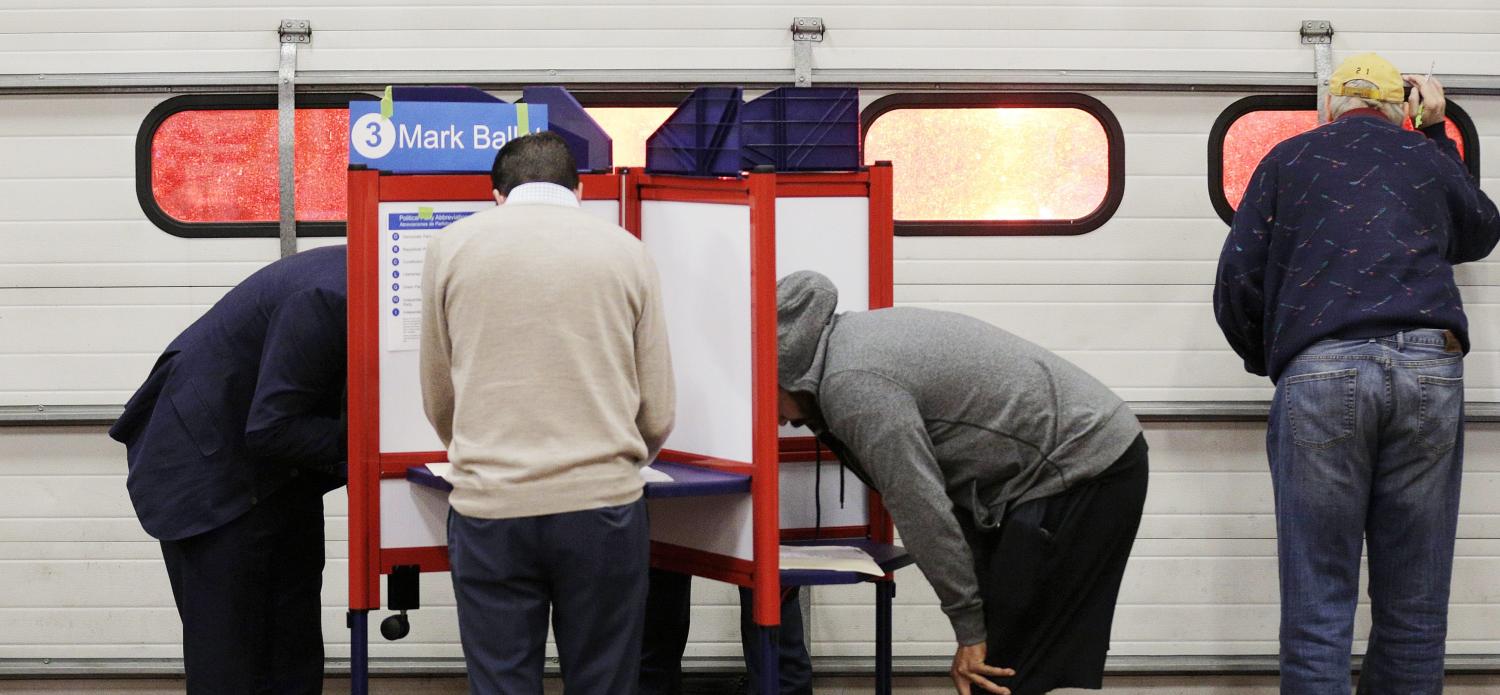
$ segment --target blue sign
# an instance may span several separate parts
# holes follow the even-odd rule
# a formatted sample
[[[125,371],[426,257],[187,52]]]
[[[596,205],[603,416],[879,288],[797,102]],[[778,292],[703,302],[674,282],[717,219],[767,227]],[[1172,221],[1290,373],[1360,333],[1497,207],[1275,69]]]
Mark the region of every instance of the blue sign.
[[[489,172],[498,149],[515,138],[547,129],[547,107],[543,104],[517,104],[474,102],[441,102],[401,101],[393,104],[389,117],[383,115],[379,101],[351,101],[349,163],[392,172]]]

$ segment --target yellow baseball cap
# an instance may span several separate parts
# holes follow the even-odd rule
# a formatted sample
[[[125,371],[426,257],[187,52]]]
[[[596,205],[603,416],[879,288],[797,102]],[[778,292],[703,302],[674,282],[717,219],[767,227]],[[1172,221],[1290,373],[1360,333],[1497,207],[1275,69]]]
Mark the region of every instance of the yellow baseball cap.
[[[1330,76],[1329,93],[1335,96],[1353,96],[1390,103],[1400,103],[1405,101],[1404,92],[1405,81],[1400,72],[1389,62],[1375,53],[1367,53],[1347,58]],[[1360,80],[1375,84],[1375,88],[1365,87],[1349,87],[1346,83]]]

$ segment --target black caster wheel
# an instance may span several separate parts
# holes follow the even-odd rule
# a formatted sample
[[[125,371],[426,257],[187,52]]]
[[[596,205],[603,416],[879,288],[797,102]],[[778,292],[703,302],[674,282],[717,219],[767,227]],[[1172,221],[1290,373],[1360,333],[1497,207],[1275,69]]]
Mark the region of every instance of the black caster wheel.
[[[380,629],[382,636],[389,641],[394,641],[402,639],[409,634],[410,626],[407,616],[404,611],[402,613],[389,616],[381,622]]]

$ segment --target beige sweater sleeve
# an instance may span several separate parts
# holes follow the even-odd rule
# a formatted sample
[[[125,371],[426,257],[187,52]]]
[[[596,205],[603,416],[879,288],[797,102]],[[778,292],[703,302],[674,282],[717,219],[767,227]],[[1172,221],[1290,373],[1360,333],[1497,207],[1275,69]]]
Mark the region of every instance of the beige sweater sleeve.
[[[658,272],[649,255],[643,252],[642,310],[635,329],[636,368],[640,392],[640,404],[636,419],[636,425],[648,450],[648,463],[659,453],[673,427],[675,412],[675,382],[672,367]]]
[[[446,272],[439,249],[441,233],[432,235],[427,246],[423,267],[421,332],[419,360],[423,403],[426,414],[445,448],[451,444],[453,435],[454,394],[451,365],[452,346],[447,327],[445,299],[446,289]]]

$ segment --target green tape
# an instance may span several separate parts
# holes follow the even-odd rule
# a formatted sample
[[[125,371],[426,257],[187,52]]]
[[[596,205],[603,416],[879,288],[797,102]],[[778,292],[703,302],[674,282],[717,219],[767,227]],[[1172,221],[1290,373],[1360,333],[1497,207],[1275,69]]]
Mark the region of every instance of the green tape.
[[[530,130],[529,125],[529,106],[524,103],[518,103],[516,107],[518,129],[518,136],[523,136],[529,134]]]
[[[434,216],[434,209],[431,207],[418,207],[418,219],[425,220],[431,220]]]
[[[383,120],[389,120],[393,114],[393,107],[392,86],[387,86],[381,99],[380,112]]]

